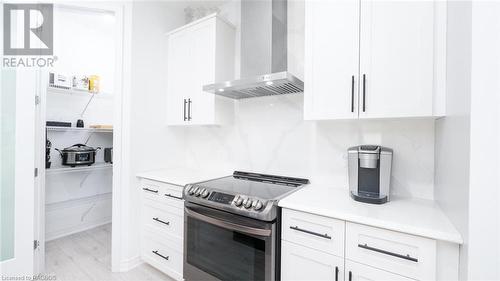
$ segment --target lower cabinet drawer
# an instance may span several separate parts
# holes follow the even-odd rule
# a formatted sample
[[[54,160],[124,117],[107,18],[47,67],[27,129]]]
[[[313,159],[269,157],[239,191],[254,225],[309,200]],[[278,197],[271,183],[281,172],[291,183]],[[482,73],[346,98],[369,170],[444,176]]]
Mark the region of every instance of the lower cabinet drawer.
[[[166,183],[145,179],[140,179],[140,188],[142,191],[142,196],[147,199],[156,200],[169,203],[176,206],[182,208],[183,203],[182,197],[182,193],[183,187]]]
[[[434,240],[393,231],[352,223],[346,223],[346,259],[364,264],[390,272],[410,278],[420,280],[436,280],[436,241]]]
[[[321,251],[338,256],[343,257],[344,255],[344,242],[345,222],[340,220],[325,217],[307,213],[287,209],[283,209],[282,220],[282,236],[284,240],[309,247]]]
[[[182,246],[182,240],[178,239],[166,239],[166,237],[161,237],[147,232],[142,236],[141,255],[143,260],[176,280],[183,280],[183,256],[182,251],[178,251],[178,247],[173,246],[180,243]]]
[[[345,279],[348,281],[364,281],[368,280],[373,281],[413,281],[414,279],[407,278],[400,275],[395,274],[369,266],[346,260],[345,267]]]
[[[322,280],[339,281],[344,280],[344,259],[336,256],[312,249],[286,241],[282,241],[281,266],[281,280]]]
[[[176,237],[183,238],[183,229],[184,227],[183,214],[182,210],[164,203],[160,203],[156,201],[145,199],[143,204],[142,213],[142,222],[143,226],[156,229]]]

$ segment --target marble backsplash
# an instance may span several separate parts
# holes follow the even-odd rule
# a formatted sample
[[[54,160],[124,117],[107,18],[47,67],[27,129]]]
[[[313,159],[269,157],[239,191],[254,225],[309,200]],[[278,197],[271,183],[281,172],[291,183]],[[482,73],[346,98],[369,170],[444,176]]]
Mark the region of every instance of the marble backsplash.
[[[428,119],[357,120],[327,121],[303,121],[303,95],[277,97],[266,97],[235,101],[234,124],[226,126],[212,126],[192,127],[184,129],[186,165],[193,168],[241,170],[309,178],[312,183],[328,184],[336,188],[348,189],[347,168],[347,148],[358,144],[378,144],[394,149],[394,153],[391,186],[391,194],[399,196],[433,199],[434,149],[434,120]]]

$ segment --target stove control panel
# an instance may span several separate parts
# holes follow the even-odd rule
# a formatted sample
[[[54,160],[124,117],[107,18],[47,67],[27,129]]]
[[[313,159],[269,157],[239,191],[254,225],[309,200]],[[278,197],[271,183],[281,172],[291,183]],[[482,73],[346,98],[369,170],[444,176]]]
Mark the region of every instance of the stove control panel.
[[[190,196],[226,205],[230,205],[234,208],[242,210],[249,211],[259,212],[265,209],[267,202],[256,198],[252,198],[242,195],[235,195],[214,191],[210,191],[209,188],[205,187],[201,185],[191,185],[187,190],[187,194]]]
[[[247,198],[239,195],[234,199],[233,204],[237,207],[238,207],[246,209],[252,209],[256,211],[262,210],[265,204],[265,203],[257,199]]]
[[[235,196],[223,193],[216,192],[212,192],[208,200],[213,201],[219,203],[226,204],[230,205],[233,200]]]

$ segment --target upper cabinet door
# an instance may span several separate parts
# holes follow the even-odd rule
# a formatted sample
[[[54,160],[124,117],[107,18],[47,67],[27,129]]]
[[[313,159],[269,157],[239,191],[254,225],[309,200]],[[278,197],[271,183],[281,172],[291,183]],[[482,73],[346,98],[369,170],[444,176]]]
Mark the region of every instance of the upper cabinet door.
[[[232,118],[234,103],[230,100],[203,91],[203,86],[217,82],[234,79],[234,65],[235,27],[213,14],[181,27],[168,33],[168,46],[167,117],[169,125],[182,125],[186,126],[197,125],[222,125],[230,122]]]
[[[214,95],[203,91],[203,85],[211,84],[215,82],[215,75],[216,65],[215,66],[216,55],[215,51],[216,45],[216,18],[213,18],[190,28],[190,33],[192,54],[191,55],[193,62],[191,66],[190,78],[190,86],[193,91],[189,94],[192,102],[190,110],[191,119],[190,124],[194,125],[213,124],[216,112],[214,112],[215,108],[214,104],[215,100]]]
[[[361,0],[360,65],[360,118],[410,117],[417,116],[433,116],[433,88],[434,66],[433,61],[434,49],[434,1],[379,1]]]
[[[179,125],[187,121],[187,113],[188,105],[183,103],[185,99],[187,102],[186,87],[192,85],[189,81],[190,74],[191,72],[189,66],[190,64],[189,59],[191,58],[190,51],[190,40],[189,33],[181,31],[169,36],[168,41],[167,94],[167,125]]]
[[[358,117],[358,85],[359,55],[359,27],[360,5],[359,1],[345,0],[335,1],[316,0],[305,2],[305,88],[304,92],[305,114],[305,119],[319,120],[324,119],[349,119]]]

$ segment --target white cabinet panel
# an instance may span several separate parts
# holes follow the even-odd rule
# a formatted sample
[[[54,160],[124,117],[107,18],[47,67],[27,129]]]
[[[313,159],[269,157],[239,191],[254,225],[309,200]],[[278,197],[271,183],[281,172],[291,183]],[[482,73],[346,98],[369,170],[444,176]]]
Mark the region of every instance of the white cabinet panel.
[[[193,61],[190,85],[192,86],[191,102],[190,115],[191,119],[189,124],[211,124],[215,122],[214,105],[215,99],[214,95],[203,91],[202,89],[203,85],[212,84],[215,82],[215,61],[216,57],[215,50],[216,46],[215,37],[216,28],[215,17],[211,20],[200,24],[190,29],[190,35],[192,38],[192,57]]]
[[[305,22],[306,26],[305,33],[305,88],[304,92],[305,106],[305,118],[317,120],[324,119],[342,119],[358,117],[358,75],[359,53],[359,1],[344,0],[338,1],[316,1],[305,1]]]
[[[345,264],[346,280],[351,281],[411,281],[415,279],[407,278],[396,274],[390,273],[385,271],[361,264],[347,260],[346,260]]]
[[[184,123],[186,117],[184,101],[186,98],[184,94],[186,85],[190,85],[189,80],[190,71],[189,69],[190,61],[189,34],[182,31],[171,35],[168,39],[168,63],[167,100],[167,120],[169,125],[178,125]]]
[[[348,222],[346,225],[346,259],[352,260],[391,272],[419,280],[431,280],[435,279],[436,273],[436,241],[431,239],[415,236],[393,231]]]
[[[434,86],[442,84],[443,76],[442,40],[445,36],[445,13],[437,9],[435,1],[377,1],[371,0],[349,1],[330,1],[312,0],[305,3],[305,74],[304,113],[305,119],[315,120],[332,119],[419,117],[430,117],[443,114],[443,90]]]
[[[283,240],[282,245],[282,260],[281,279],[286,281],[291,280],[332,280],[339,281],[344,280],[344,273],[343,266],[344,262],[343,258],[338,257],[292,243]]]
[[[345,222],[343,221],[325,217],[287,209],[283,209],[282,230],[282,239],[299,244],[335,255],[340,256],[344,256],[344,246]]]
[[[219,18],[214,14],[191,23],[169,33],[168,46],[167,103],[167,125],[215,125],[228,122],[232,111],[233,102],[203,91],[203,86],[214,82],[234,79],[234,56],[235,34],[234,27]]]
[[[433,116],[434,42],[434,1],[369,1],[361,0],[360,67],[360,118],[410,117],[415,116]]]

